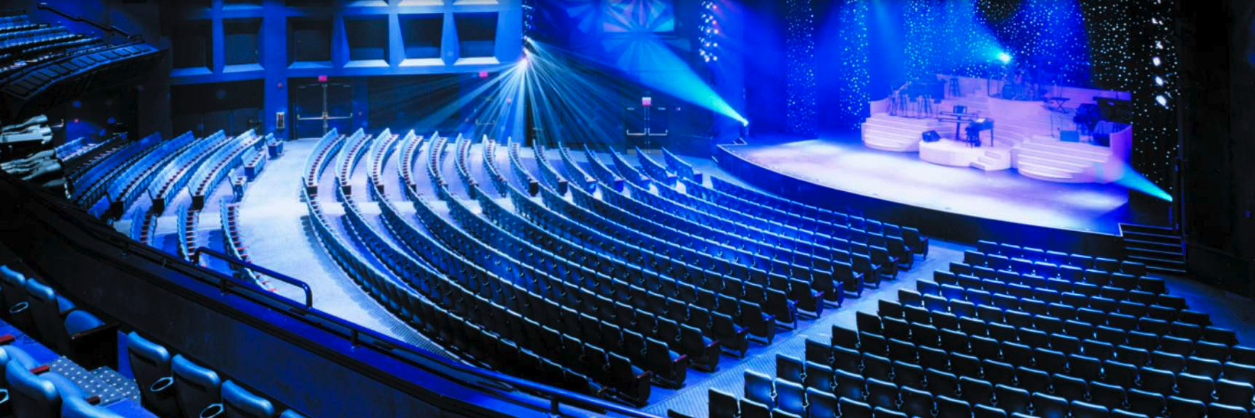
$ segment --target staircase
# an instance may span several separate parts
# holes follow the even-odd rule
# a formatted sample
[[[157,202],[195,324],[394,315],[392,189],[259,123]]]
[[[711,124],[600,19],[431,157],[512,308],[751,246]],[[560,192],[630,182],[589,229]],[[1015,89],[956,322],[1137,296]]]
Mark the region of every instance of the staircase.
[[[1094,182],[1098,175],[1097,167],[1103,167],[1111,157],[1110,149],[1085,144],[1060,142],[1051,137],[1035,136],[1019,145],[1018,154],[1015,159],[1015,166],[1022,175],[1040,180],[1070,183]]]
[[[922,133],[929,130],[936,130],[944,134],[944,127],[932,119],[919,119],[891,116],[886,113],[877,113],[867,119],[862,126],[862,135],[865,145],[874,149],[893,152],[918,152]]]
[[[1011,151],[1007,149],[989,149],[984,154],[971,164],[972,167],[985,171],[994,171],[1011,169],[1012,164]]]
[[[1186,270],[1184,248],[1182,239],[1179,233],[1169,228],[1135,224],[1127,224],[1121,223],[1120,228],[1124,242],[1126,259],[1140,262],[1146,265],[1148,270],[1157,273],[1175,275],[1186,275]]]

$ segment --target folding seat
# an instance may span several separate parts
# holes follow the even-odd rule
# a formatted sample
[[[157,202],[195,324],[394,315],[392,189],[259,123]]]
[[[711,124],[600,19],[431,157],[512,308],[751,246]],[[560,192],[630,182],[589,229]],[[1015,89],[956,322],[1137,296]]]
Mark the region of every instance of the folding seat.
[[[1214,403],[1207,406],[1207,418],[1248,418],[1251,414],[1245,409],[1234,406],[1218,403]]]
[[[714,335],[725,349],[730,350],[739,357],[744,357],[746,349],[748,348],[747,337],[749,329],[736,325],[730,316],[720,313],[713,313],[713,327]]]
[[[1032,392],[1049,392],[1053,384],[1052,379],[1050,374],[1044,371],[1027,367],[1021,366],[1017,368],[1017,372],[1019,387]]]
[[[1034,364],[1034,358],[1033,349],[1026,345],[1014,342],[1005,341],[1001,344],[1002,360],[1013,364],[1026,365],[1030,366]]]
[[[1085,271],[1084,269],[1076,266],[1068,265],[1060,265],[1057,272],[1061,279],[1071,282],[1075,282],[1083,280]]]
[[[932,368],[940,370],[949,370],[949,357],[948,353],[940,349],[924,346],[926,347],[919,347],[918,353],[920,360],[920,365],[925,368]]]
[[[1017,375],[1015,367],[1011,364],[989,359],[985,359],[982,363],[984,374],[984,378],[993,384],[1006,384],[1011,385],[1016,383]]]
[[[1057,351],[1039,347],[1034,349],[1034,355],[1036,367],[1053,374],[1067,372],[1067,357],[1062,353]]]
[[[957,330],[959,318],[955,315],[947,312],[939,312],[935,311],[931,313],[932,325],[940,330],[950,329],[951,330]]]
[[[920,346],[925,346],[940,347],[940,337],[938,329],[932,326],[916,322],[911,324],[911,341]]]
[[[1020,342],[1031,347],[1038,348],[1049,348],[1050,338],[1047,333],[1026,327],[1016,325],[1019,329],[1017,334]]]
[[[935,409],[933,397],[931,393],[912,387],[902,387],[900,393],[902,400],[901,411],[912,417],[932,417]]]
[[[1207,412],[1207,408],[1205,403],[1197,400],[1183,398],[1175,396],[1168,397],[1167,407],[1170,417],[1175,418],[1202,418],[1206,416]]]
[[[897,409],[897,404],[899,400],[898,387],[893,383],[874,378],[869,378],[866,380],[867,390],[867,397],[866,401],[870,406],[891,409]]]
[[[1013,263],[1012,259],[1004,255],[991,255],[986,258],[987,263],[985,267],[995,270],[1000,270],[1009,269],[1012,267]]]
[[[965,401],[947,396],[939,396],[936,398],[937,410],[936,418],[971,418],[972,414],[971,405]]]
[[[974,317],[964,317],[959,319],[959,330],[964,333],[970,336],[987,336],[988,332],[986,322]]]
[[[809,313],[818,316],[822,314],[824,307],[823,297],[825,293],[812,289],[805,281],[790,279],[787,287],[789,298],[795,300],[796,307]]]
[[[988,267],[978,266],[972,266],[972,275],[982,279],[997,279],[997,274],[996,270]]]
[[[941,285],[935,282],[921,279],[922,280],[917,281],[916,286],[917,291],[922,295],[941,295]]]
[[[1208,314],[1192,310],[1184,309],[1180,311],[1178,320],[1202,326],[1208,326],[1212,325]]]
[[[1066,399],[1084,399],[1088,396],[1089,390],[1087,383],[1084,379],[1062,374],[1056,374],[1052,376],[1053,390],[1053,394]]]
[[[689,315],[687,324],[702,330],[710,330],[712,326],[711,314],[708,309],[694,305],[689,305]]]
[[[970,376],[982,376],[981,360],[972,356],[959,353],[950,353],[951,371],[957,375],[961,376],[965,375]]]
[[[957,275],[972,275],[972,265],[964,263],[958,262],[951,262],[950,265],[949,271]]]
[[[1238,382],[1226,379],[1220,379],[1216,384],[1216,399],[1221,403],[1238,406],[1245,408],[1251,408],[1255,397],[1255,387],[1247,383]]]
[[[772,418],[772,411],[771,407],[747,398],[743,398],[739,400],[741,413],[740,418]]]
[[[943,395],[948,396],[957,396],[959,388],[958,383],[958,378],[953,374],[931,368],[926,369],[928,389],[933,395],[939,396]]]
[[[1089,269],[1084,271],[1084,280],[1085,282],[1099,287],[1106,286],[1110,283],[1111,278],[1109,272],[1096,269]]]
[[[1236,334],[1233,330],[1211,326],[1207,326],[1202,329],[1201,340],[1207,342],[1215,343],[1223,345],[1230,346],[1237,344],[1237,339]]]
[[[1045,393],[1038,392],[1032,394],[1033,415],[1043,418],[1066,418],[1069,413],[1069,405],[1066,399],[1050,395]]]
[[[869,353],[865,353],[863,357],[863,367],[862,372],[865,377],[870,378],[877,378],[886,381],[891,381],[893,372],[891,360],[885,357]]]
[[[763,312],[760,305],[755,303],[739,300],[738,304],[740,307],[740,319],[751,335],[758,337],[758,340],[767,344],[771,344],[774,340],[776,328],[775,316]]]
[[[1103,360],[1104,382],[1108,383],[1126,388],[1133,388],[1138,379],[1138,368],[1131,364],[1113,360]]]
[[[835,347],[841,347],[856,350],[859,348],[859,332],[854,330],[837,325],[833,325],[831,328],[832,332],[831,341],[831,345]]]
[[[923,295],[924,306],[927,310],[937,312],[949,312],[949,304],[947,299],[940,296],[932,295]]]
[[[957,331],[948,329],[944,329],[940,331],[941,343],[941,347],[952,352],[969,353],[969,343],[967,335]]]
[[[708,416],[712,418],[738,418],[741,414],[737,399],[735,395],[720,390],[715,388],[710,388],[708,391]]]
[[[910,324],[904,320],[896,318],[883,318],[881,322],[883,326],[884,333],[883,335],[887,338],[891,338],[903,340],[911,340],[910,334],[911,330]]]
[[[1125,407],[1126,396],[1125,391],[1122,387],[1101,382],[1094,381],[1089,384],[1089,399],[1096,404],[1101,405],[1114,410]]]
[[[805,366],[804,361],[795,357],[777,353],[775,358],[776,360],[776,374],[778,379],[782,379],[800,383],[805,381]]]
[[[859,374],[847,372],[843,370],[834,370],[836,387],[834,395],[838,397],[854,399],[864,399],[866,391],[864,378]]]
[[[1186,361],[1185,371],[1197,375],[1205,376],[1214,380],[1219,379],[1223,371],[1223,364],[1215,360],[1208,359],[1197,357],[1189,357]]]
[[[812,387],[807,389],[806,396],[809,403],[809,416],[814,418],[823,417],[828,418],[838,416],[838,400],[830,392],[819,390],[816,388]]]
[[[1140,389],[1150,392],[1165,395],[1172,395],[1176,386],[1175,376],[1171,372],[1151,367],[1144,367],[1139,371],[1140,379]]]
[[[1002,359],[1000,343],[996,340],[980,336],[974,336],[968,339],[970,347],[970,353],[980,358],[997,359]]]
[[[1076,320],[1087,323],[1095,327],[1103,326],[1107,326],[1107,314],[1104,312],[1099,310],[1086,307],[1077,308]],[[1088,297],[1081,296],[1087,299],[1088,301]]]
[[[1058,276],[1058,266],[1047,262],[1038,261],[1034,263],[1034,268],[1036,275],[1049,278]]]
[[[171,368],[173,376],[175,397],[183,418],[196,418],[215,415],[212,413],[206,414],[210,409],[221,410],[220,400],[221,380],[216,372],[198,365],[181,355],[175,355],[172,361]]]
[[[1156,294],[1163,294],[1167,291],[1164,279],[1151,277],[1139,276],[1138,279],[1138,289]]]
[[[958,276],[954,272],[942,270],[934,270],[933,281],[938,284],[942,285],[946,284],[955,285],[958,283]]]
[[[667,299],[667,317],[678,323],[684,323],[689,319],[688,305],[683,301],[676,299]],[[628,315],[634,319],[634,314],[627,314],[633,310],[629,306],[621,303],[616,303],[616,315],[622,319],[623,315]]]
[[[1036,316],[1048,315],[1048,305],[1047,303],[1037,299],[1022,299],[1020,302],[1020,310]]]
[[[1009,283],[1007,286],[1007,293],[1016,298],[1017,299],[1028,299],[1032,297],[1033,292],[1033,288],[1029,286],[1023,284]]]
[[[931,313],[927,310],[921,307],[905,306],[904,309],[905,318],[907,322],[925,324],[931,324]]]
[[[745,398],[765,405],[769,408],[774,408],[775,404],[776,392],[775,381],[768,376],[759,372],[747,369],[744,373],[744,388]]]
[[[1009,386],[1004,384],[994,384],[994,398],[998,399],[998,408],[1005,409],[1009,413],[1028,413],[1030,409],[1030,400],[1033,396],[1026,390]]]
[[[990,382],[965,376],[962,376],[959,381],[962,399],[973,405],[982,404],[993,404],[994,387]]]
[[[736,298],[725,295],[718,295],[716,298],[718,304],[715,310],[715,312],[724,314],[729,316],[735,318],[739,315],[739,306],[738,301]]]
[[[834,360],[833,348],[830,344],[808,338],[805,341],[804,349],[805,361],[812,362],[825,365],[832,365]]]
[[[1115,355],[1115,347],[1109,343],[1089,339],[1085,339],[1082,343],[1082,352],[1087,356],[1095,358],[1104,361],[1108,359],[1113,359]]]
[[[917,348],[913,343],[896,339],[891,339],[889,342],[889,359],[897,361],[904,361],[912,363],[917,362]]]
[[[942,296],[947,299],[952,300],[965,300],[967,289],[953,284],[944,284],[939,286],[938,293],[933,293]]]
[[[721,342],[704,336],[700,330],[694,327],[687,325],[680,325],[680,340],[681,352],[689,357],[690,363],[694,367],[702,370],[713,371],[719,360],[719,355],[722,351]]]
[[[1071,403],[1071,413],[1072,418],[1107,418],[1109,414],[1109,410],[1107,407],[1077,400],[1073,400]]]
[[[1008,269],[1006,266],[998,266],[996,273],[996,280],[1000,282],[1011,284],[1019,283],[1023,280],[1019,272]]]
[[[776,408],[799,417],[806,416],[806,391],[804,387],[797,383],[785,380],[778,380],[776,383]]]
[[[1159,294],[1155,304],[1161,306],[1178,311],[1179,316],[1179,311],[1187,309],[1187,303],[1183,297],[1179,296],[1164,294]]]
[[[1160,336],[1168,335],[1170,327],[1166,321],[1130,313],[1132,315],[1139,318],[1138,321],[1138,330]],[[1122,307],[1126,304],[1122,301],[1121,305]]]
[[[1122,362],[1134,365],[1140,368],[1141,367],[1150,364],[1150,352],[1147,350],[1125,345],[1117,345],[1116,358]]]
[[[1101,286],[1086,282],[1074,282],[1072,292],[1092,298],[1100,297],[1101,290]],[[1092,303],[1092,301],[1088,301],[1083,305],[1077,305],[1080,306],[1088,306],[1097,309],[1099,308]],[[1114,303],[1109,307],[1114,310]],[[1108,311],[1108,309],[1099,309],[1101,310]]]
[[[1020,273],[1031,274],[1033,271],[1033,261],[1021,258],[1015,258],[1010,261],[1009,269],[1013,270]]]
[[[134,331],[127,335],[126,341],[127,353],[133,376],[141,388],[141,403],[144,408],[164,416],[174,416],[178,414],[178,405],[174,393],[171,366],[171,355],[167,349],[144,338]],[[35,361],[23,352],[17,355],[15,350],[0,349],[0,354],[4,354],[5,358],[0,360],[0,364],[7,364],[11,361],[29,368],[36,367]]]
[[[1126,300],[1127,295],[1115,291],[1115,294],[1110,295],[1104,294],[1103,296],[1117,300],[1117,309],[1120,313],[1147,320],[1158,321],[1152,318],[1147,317],[1150,308],[1144,304],[1128,300]],[[1148,324],[1152,327],[1147,330],[1161,335],[1167,333],[1166,324]],[[1104,292],[1113,287],[1105,287]]]
[[[894,382],[901,387],[910,387],[921,388],[925,387],[925,373],[923,368],[917,365],[900,361],[893,361],[894,373]]]
[[[1147,292],[1139,290],[1130,290],[1127,294],[1128,301],[1147,306],[1148,308],[1155,304],[1157,300],[1157,295]],[[1118,274],[1112,277],[1119,277]],[[1147,311],[1149,315],[1149,308]]]
[[[276,416],[275,407],[270,401],[254,394],[231,380],[226,380],[222,386],[222,408],[223,416],[228,417],[268,418]]]
[[[1214,380],[1208,377],[1187,373],[1180,373],[1177,377],[1177,395],[1184,398],[1197,400],[1205,403],[1209,403],[1214,400],[1215,384]]]
[[[977,244],[977,249],[979,252],[987,255],[992,254],[1000,254],[999,244],[995,242],[984,240],[980,240]]]
[[[1239,363],[1246,365],[1255,365],[1255,348],[1243,346],[1233,345],[1230,350],[1230,362]]]
[[[1146,391],[1138,389],[1131,389],[1127,391],[1127,402],[1131,411],[1151,417],[1163,417],[1166,410],[1167,398],[1161,394]]]
[[[855,313],[857,330],[877,334],[883,334],[882,330],[880,317],[874,314],[858,311]]]
[[[1179,354],[1183,356],[1189,356],[1193,354],[1194,350],[1194,342],[1187,339],[1170,336],[1165,336],[1159,339],[1159,350]]]
[[[919,293],[915,291],[907,289],[898,289],[898,302],[905,307],[914,306],[923,306],[923,296]]]
[[[990,337],[1001,341],[1018,341],[1018,329],[1012,326],[1000,323],[989,323],[989,333]]]
[[[1005,283],[995,280],[984,280],[971,275],[960,275],[958,278],[958,286],[964,288],[966,299],[978,304],[986,304],[992,299],[992,293],[1001,293],[1005,292]]]
[[[880,336],[878,335],[860,332],[859,339],[861,349],[865,352],[873,354],[882,355],[887,354],[888,345],[885,337]]]
[[[1129,345],[1150,351],[1158,349],[1161,341],[1157,335],[1140,331],[1131,331],[1127,333]]]
[[[1178,354],[1170,353],[1162,351],[1153,351],[1151,354],[1151,366],[1157,369],[1168,371],[1174,374],[1182,372],[1185,367],[1185,357]]]
[[[992,305],[1004,311],[1019,310],[1020,308],[1020,301],[1016,297],[1006,294],[998,293],[993,295]]]
[[[982,320],[988,323],[1005,323],[1003,312],[1001,309],[991,305],[989,301],[987,301],[983,304],[978,302],[972,301],[977,304],[977,317]]]
[[[950,310],[953,315],[960,318],[971,317],[975,317],[977,314],[977,305],[972,302],[961,300],[950,300]]]
[[[868,404],[845,397],[840,397],[839,401],[840,417],[843,418],[873,418],[872,408]]]
[[[1081,339],[1076,338],[1076,336],[1057,334],[1050,334],[1050,349],[1056,350],[1064,354],[1074,354],[1081,353]]]

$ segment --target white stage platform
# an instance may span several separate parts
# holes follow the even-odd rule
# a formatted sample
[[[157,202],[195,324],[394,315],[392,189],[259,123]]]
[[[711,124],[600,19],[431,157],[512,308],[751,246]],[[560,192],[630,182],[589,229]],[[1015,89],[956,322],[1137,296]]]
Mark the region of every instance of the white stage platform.
[[[1060,141],[1060,131],[1076,129],[1070,114],[1054,112],[1042,101],[1018,101],[989,97],[985,91],[985,79],[959,78],[961,96],[946,97],[935,109],[951,109],[957,105],[967,106],[968,112],[994,119],[993,141],[991,145],[988,131],[982,133],[985,146],[976,148],[954,141],[955,124],[939,122],[936,118],[912,118],[889,115],[888,99],[870,103],[871,116],[862,126],[862,142],[869,148],[888,152],[919,153],[921,160],[940,165],[956,167],[969,167],[987,171],[1014,169],[1023,176],[1045,181],[1072,183],[1107,183],[1117,180],[1123,175],[1132,145],[1132,127],[1110,134],[1110,146],[1099,146],[1081,143]],[[1069,98],[1066,105],[1073,110],[1082,103],[1093,103],[1095,97],[1128,98],[1128,93],[1074,88],[1057,88],[1050,95]],[[938,132],[944,139],[933,143],[922,143],[922,134],[931,130]],[[954,91],[948,86],[947,95]],[[949,76],[938,76],[949,81]]]

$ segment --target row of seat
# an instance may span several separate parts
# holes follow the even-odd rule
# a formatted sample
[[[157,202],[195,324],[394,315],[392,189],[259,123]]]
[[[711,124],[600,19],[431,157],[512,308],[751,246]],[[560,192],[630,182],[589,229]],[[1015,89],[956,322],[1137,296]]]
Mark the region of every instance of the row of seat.
[[[134,331],[126,336],[127,353],[133,374],[141,390],[142,405],[148,410],[164,418],[201,418],[224,417],[273,418],[302,418],[301,414],[291,409],[284,409],[233,380],[225,379],[213,370],[200,365],[181,354],[172,354],[168,349],[141,336]]]
[[[976,249],[965,251],[965,259],[972,257],[968,262],[977,261],[979,265],[986,265],[985,260],[991,263],[997,263],[1001,260],[1017,259],[1024,259],[1033,262],[1046,262],[1062,267],[1066,265],[1076,267],[1084,270],[1091,269],[1101,270],[1113,273],[1122,272],[1142,277],[1146,272],[1145,267],[1142,263],[1128,260],[1121,260],[1105,257],[1096,257],[1082,253],[1069,253],[1061,251],[1049,250],[1006,243],[1000,243],[986,240],[982,240],[977,243]]]
[[[336,128],[332,128],[331,130],[324,134],[308,157],[303,174],[304,189],[309,196],[313,197],[318,195],[319,181],[322,173],[344,143]],[[360,131],[353,134],[355,137]]]
[[[196,138],[190,131],[163,143],[155,150],[129,166],[108,185],[108,198],[111,203],[108,207],[103,207],[99,210],[113,210],[121,214],[124,205],[135,200],[142,191],[147,190],[155,177],[156,173],[179,155],[191,149],[196,142]],[[94,212],[93,216],[101,217],[104,212]]]
[[[169,163],[156,174],[148,189],[148,196],[152,201],[151,210],[159,213],[165,210],[166,204],[172,202],[174,198],[188,183],[191,179],[191,174],[196,172],[209,156],[231,142],[231,137],[226,136],[223,131],[218,131],[204,139],[197,141],[193,148],[185,151]]]
[[[683,160],[664,147],[661,149],[667,168],[672,172],[676,174],[681,178],[698,183],[703,183],[704,177],[702,173],[694,168],[691,164]]]
[[[366,154],[366,152],[377,137],[365,134],[361,135],[355,134],[346,140],[344,145],[337,160],[337,184],[341,194],[352,196],[351,178],[352,170],[357,164]],[[378,138],[386,138],[391,136],[390,130],[385,129]]]
[[[672,172],[664,165],[659,163],[640,149],[639,147],[634,147],[642,169],[646,174],[656,182],[669,187],[676,187],[679,177],[678,175]]]
[[[94,203],[106,192],[109,182],[125,168],[131,165],[155,149],[162,141],[161,134],[153,134],[128,144],[111,153],[92,167],[80,177],[68,183],[75,204],[84,205]]]
[[[371,197],[377,200],[383,199],[385,195],[384,183],[382,178],[383,174],[383,169],[388,159],[392,157],[396,151],[398,145],[408,143],[415,132],[410,131],[406,138],[387,132],[387,136],[381,133],[378,138],[371,153],[369,175],[372,193],[370,193]]]
[[[86,367],[95,367],[116,364],[116,347],[110,345],[117,341],[113,334],[114,326],[106,324],[94,315],[79,308],[73,303],[42,282],[15,269],[13,265],[2,265],[0,269],[0,293],[3,297],[4,309],[0,309],[0,319],[13,325]]]
[[[219,183],[230,175],[232,171],[239,167],[243,164],[243,155],[250,150],[255,151],[260,149],[269,138],[258,136],[252,129],[235,137],[227,144],[211,155],[207,159],[193,175],[188,185],[188,191],[191,198],[191,206],[197,210],[203,209],[207,199]]]

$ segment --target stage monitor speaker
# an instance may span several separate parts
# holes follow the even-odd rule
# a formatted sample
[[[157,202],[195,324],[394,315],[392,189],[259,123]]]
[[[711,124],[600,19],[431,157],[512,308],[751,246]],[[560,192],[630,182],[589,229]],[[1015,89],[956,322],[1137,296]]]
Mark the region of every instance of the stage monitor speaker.
[[[1075,143],[1080,141],[1080,135],[1078,131],[1072,130],[1061,130],[1060,133],[1060,142],[1071,142]]]
[[[922,141],[927,143],[938,142],[941,138],[937,131],[933,130],[930,130],[922,133]]]

